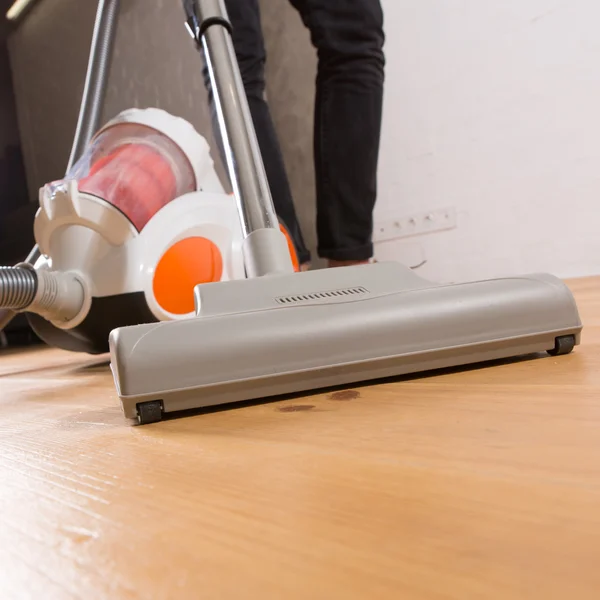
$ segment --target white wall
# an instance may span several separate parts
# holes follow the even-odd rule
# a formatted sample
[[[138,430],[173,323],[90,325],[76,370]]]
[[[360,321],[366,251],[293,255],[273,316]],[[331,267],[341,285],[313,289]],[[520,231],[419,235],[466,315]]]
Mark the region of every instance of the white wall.
[[[600,273],[600,37],[598,33],[600,3],[595,0],[505,0],[498,2],[470,0],[383,0],[387,34],[387,75],[380,169],[380,196],[376,211],[377,222],[439,208],[456,207],[459,225],[454,230],[377,244],[377,257],[398,259],[412,265],[428,261],[416,272],[445,282],[544,270],[566,278]]]

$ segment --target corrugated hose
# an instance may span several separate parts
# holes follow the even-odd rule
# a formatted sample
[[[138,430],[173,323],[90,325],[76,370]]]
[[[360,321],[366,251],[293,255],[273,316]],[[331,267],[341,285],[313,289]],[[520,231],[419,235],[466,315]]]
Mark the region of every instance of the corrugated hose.
[[[42,270],[37,271],[26,265],[18,265],[14,267],[0,267],[0,309],[8,309],[14,311],[24,311],[36,313],[51,321],[65,323],[75,318],[81,311],[85,303],[86,296],[84,287],[78,276],[74,273]]]
[[[34,300],[37,292],[38,282],[36,272],[31,269],[20,267],[0,267],[0,308],[3,308],[18,311],[26,309]]]

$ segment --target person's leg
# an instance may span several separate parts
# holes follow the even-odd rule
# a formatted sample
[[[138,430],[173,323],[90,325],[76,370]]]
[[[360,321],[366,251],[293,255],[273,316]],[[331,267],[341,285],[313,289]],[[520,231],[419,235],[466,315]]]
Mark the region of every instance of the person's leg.
[[[373,256],[372,234],[374,209],[377,191],[377,172],[382,114],[384,74],[384,52],[383,12],[379,0],[290,0],[299,12],[305,24],[310,30],[312,42],[318,52],[318,71],[316,85],[314,146],[317,187],[317,227],[319,256],[329,260],[330,266],[368,262]]]
[[[233,28],[232,39],[263,160],[276,212],[288,231],[296,247],[300,264],[307,265],[310,260],[310,254],[305,245],[294,206],[290,187],[278,139],[269,109],[264,97],[265,89],[265,67],[266,55],[263,38],[258,0],[225,0],[226,9]],[[205,66],[204,79],[209,95],[215,133],[223,161],[224,156],[208,72]]]

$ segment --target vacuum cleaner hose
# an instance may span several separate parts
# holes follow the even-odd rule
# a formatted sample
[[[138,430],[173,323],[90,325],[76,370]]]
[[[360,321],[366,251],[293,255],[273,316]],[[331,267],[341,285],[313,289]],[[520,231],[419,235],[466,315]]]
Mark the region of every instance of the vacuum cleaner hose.
[[[15,267],[0,267],[0,310],[7,309],[14,311],[25,311],[35,313],[56,324],[65,324],[80,315],[85,304],[86,296],[84,287],[81,281],[75,274],[50,271],[37,271],[27,265],[19,265]]]
[[[23,310],[33,303],[37,290],[37,279],[36,272],[28,268],[16,267],[0,267],[0,308],[15,310]]]

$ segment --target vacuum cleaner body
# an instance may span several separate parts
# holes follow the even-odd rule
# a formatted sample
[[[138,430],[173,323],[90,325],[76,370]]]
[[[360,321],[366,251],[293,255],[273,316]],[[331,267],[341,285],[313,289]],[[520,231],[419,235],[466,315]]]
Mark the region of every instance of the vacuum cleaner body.
[[[189,317],[194,314],[193,290],[198,284],[246,277],[241,245],[243,237],[234,196],[225,192],[214,169],[208,144],[189,123],[158,109],[132,110],[122,113],[102,127],[64,179],[45,185],[39,195],[40,208],[35,218],[34,233],[41,255],[34,266],[37,272],[69,274],[79,282],[83,290],[79,310],[65,318],[53,314],[51,310],[34,312],[28,307],[31,325],[41,338],[52,345],[71,350],[93,353],[108,352],[108,334],[116,327]]]
[[[378,263],[371,265],[340,268],[334,272],[319,271],[205,285],[196,287],[197,317],[177,323],[149,324],[114,331],[110,343],[115,381],[126,416],[146,423],[161,419],[164,413],[353,383],[540,352],[559,354],[570,352],[579,341],[582,327],[573,297],[563,282],[547,274],[450,285],[436,285],[417,276],[409,269],[394,263]]]

